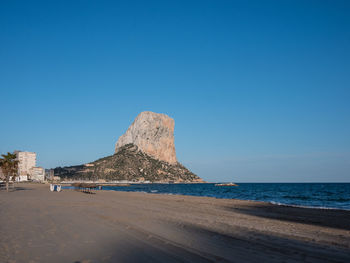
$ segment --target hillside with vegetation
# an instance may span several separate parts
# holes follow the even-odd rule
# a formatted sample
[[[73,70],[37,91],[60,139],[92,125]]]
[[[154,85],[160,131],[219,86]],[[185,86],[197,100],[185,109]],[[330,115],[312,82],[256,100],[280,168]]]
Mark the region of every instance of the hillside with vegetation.
[[[190,171],[178,162],[174,164],[170,164],[164,161],[158,160],[140,150],[135,144],[127,144],[120,148],[118,152],[113,155],[102,158],[90,163],[82,165],[66,167],[58,167],[54,169],[55,176],[59,176],[63,179],[72,180],[98,180],[103,179],[107,181],[121,180],[125,180],[137,182],[149,181],[152,182],[202,182],[202,179]]]

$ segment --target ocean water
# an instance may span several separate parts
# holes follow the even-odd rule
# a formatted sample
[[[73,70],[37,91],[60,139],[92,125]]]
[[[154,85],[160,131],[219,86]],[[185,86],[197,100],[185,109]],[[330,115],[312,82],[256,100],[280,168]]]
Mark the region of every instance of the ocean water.
[[[133,184],[127,187],[109,186],[103,186],[102,190],[127,191],[142,192],[158,194],[168,194],[181,195],[202,196],[229,199],[251,200],[268,202],[280,204],[306,207],[321,208],[330,208],[350,210],[350,183],[238,183],[239,187],[221,186],[215,186],[215,184]]]

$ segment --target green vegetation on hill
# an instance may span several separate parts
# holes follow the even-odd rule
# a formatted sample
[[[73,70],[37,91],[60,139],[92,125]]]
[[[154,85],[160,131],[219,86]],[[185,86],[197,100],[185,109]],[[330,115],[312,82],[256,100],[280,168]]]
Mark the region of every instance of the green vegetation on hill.
[[[201,179],[179,163],[173,164],[169,164],[165,162],[157,160],[139,150],[138,147],[132,144],[127,144],[121,148],[118,152],[113,155],[102,158],[88,164],[68,167],[59,167],[54,169],[55,176],[59,176],[64,179],[87,180],[95,180],[102,179],[110,181],[115,180],[143,181],[160,182],[190,182],[201,181]]]

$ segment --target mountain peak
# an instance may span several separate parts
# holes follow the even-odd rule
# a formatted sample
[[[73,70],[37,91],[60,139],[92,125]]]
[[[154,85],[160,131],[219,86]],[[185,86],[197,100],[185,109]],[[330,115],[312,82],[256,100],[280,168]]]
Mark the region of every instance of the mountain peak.
[[[170,164],[176,164],[177,162],[174,140],[174,127],[175,123],[174,120],[165,114],[156,113],[149,111],[144,111],[137,116],[126,132],[126,133],[119,137],[115,147],[116,154],[124,145],[133,144],[137,146],[140,150],[158,160],[166,162]]]

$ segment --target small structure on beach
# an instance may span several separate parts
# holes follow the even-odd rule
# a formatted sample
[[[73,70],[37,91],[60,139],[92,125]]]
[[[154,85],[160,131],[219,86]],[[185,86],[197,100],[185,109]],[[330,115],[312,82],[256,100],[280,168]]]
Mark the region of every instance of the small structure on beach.
[[[53,192],[54,191],[61,192],[62,188],[62,186],[61,185],[51,184],[50,185],[50,191]]]

